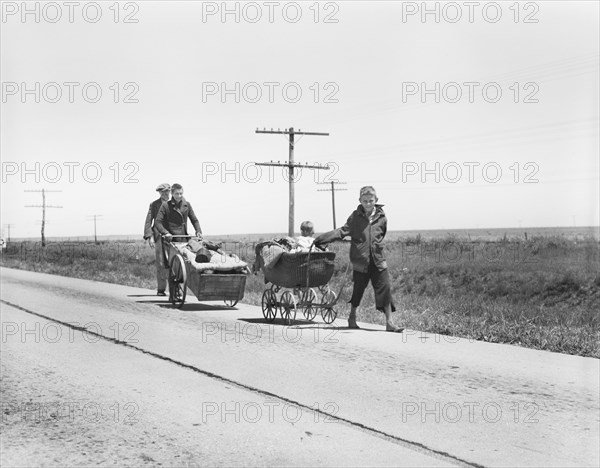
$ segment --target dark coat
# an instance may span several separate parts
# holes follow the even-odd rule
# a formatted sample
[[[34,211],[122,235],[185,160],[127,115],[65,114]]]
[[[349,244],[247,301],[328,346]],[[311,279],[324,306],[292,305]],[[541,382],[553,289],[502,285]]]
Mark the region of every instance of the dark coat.
[[[163,202],[158,212],[155,223],[156,227],[161,234],[188,235],[187,226],[188,216],[197,234],[202,232],[197,218],[190,203],[183,197],[178,207],[173,197],[167,202]]]
[[[144,241],[152,237],[153,237],[155,241],[158,241],[160,234],[156,227],[155,222],[159,209],[163,202],[161,198],[159,198],[151,203],[146,217],[144,228]]]
[[[384,247],[383,243],[387,230],[387,219],[381,205],[375,205],[375,217],[372,224],[365,213],[363,208],[360,204],[357,209],[350,215],[344,226],[335,230],[322,234],[315,239],[315,244],[320,245],[329,243],[335,240],[342,239],[347,236],[351,237],[350,259],[354,270],[367,273],[371,259],[380,272],[387,268],[387,263],[384,256]]]

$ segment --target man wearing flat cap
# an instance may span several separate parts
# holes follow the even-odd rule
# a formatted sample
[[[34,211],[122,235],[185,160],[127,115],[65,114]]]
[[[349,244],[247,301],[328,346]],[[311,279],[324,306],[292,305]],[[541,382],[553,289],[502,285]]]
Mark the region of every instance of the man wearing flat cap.
[[[168,268],[164,265],[162,243],[160,239],[161,235],[156,226],[156,218],[163,202],[168,202],[170,197],[170,191],[171,187],[168,183],[164,183],[157,186],[156,190],[161,197],[151,203],[146,217],[144,229],[144,240],[148,241],[149,245],[155,249],[155,261],[157,273],[157,295],[162,296],[166,295],[165,291],[167,286]]]

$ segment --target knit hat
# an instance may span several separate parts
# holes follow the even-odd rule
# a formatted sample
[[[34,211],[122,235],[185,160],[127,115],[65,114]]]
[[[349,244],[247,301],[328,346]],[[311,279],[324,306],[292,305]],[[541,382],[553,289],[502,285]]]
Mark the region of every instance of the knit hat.
[[[373,186],[365,186],[360,189],[360,193],[359,198],[360,198],[364,195],[373,195],[376,199],[377,197],[377,195],[375,190]]]

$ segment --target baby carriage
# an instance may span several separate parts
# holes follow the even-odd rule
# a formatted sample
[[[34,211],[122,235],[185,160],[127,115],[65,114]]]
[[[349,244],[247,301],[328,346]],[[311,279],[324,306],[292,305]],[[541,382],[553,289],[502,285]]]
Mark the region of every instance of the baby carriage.
[[[270,322],[274,321],[278,313],[288,324],[295,320],[297,310],[301,309],[306,320],[313,320],[319,311],[324,322],[330,324],[336,319],[337,315],[335,308],[337,301],[337,295],[330,289],[328,284],[334,272],[334,266],[335,252],[321,251],[311,249],[307,252],[288,252],[275,242],[267,242],[256,245],[257,268],[263,271],[265,282],[272,285],[264,290],[261,301],[263,316]]]

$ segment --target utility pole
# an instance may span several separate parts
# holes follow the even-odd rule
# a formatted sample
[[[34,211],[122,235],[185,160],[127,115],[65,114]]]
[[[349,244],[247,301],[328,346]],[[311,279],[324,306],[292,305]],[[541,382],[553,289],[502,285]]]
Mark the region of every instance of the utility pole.
[[[14,224],[6,224],[3,226],[7,227],[8,232],[7,239],[7,243],[9,243],[11,238],[10,236],[11,236],[10,232],[11,230],[11,226],[14,226]]]
[[[102,218],[103,215],[99,215],[96,214],[88,216],[88,221],[92,220],[93,218],[94,224],[94,240],[95,244],[98,244],[97,238],[97,234],[96,225],[97,218]]]
[[[255,165],[262,166],[283,166],[288,168],[289,180],[289,205],[288,228],[288,234],[291,238],[294,234],[294,181],[294,168],[298,167],[319,170],[329,170],[329,166],[317,164],[316,165],[302,164],[298,164],[294,162],[294,157],[295,135],[329,136],[329,133],[313,132],[302,132],[300,129],[295,132],[293,126],[288,129],[274,131],[273,129],[269,130],[264,129],[262,130],[256,129],[255,133],[274,134],[284,134],[289,135],[289,154],[288,161],[274,163],[272,160],[270,163],[255,163]]]
[[[334,181],[333,180],[329,183],[331,184],[331,188],[325,189],[318,189],[318,191],[331,191],[332,201],[333,224],[333,229],[336,229],[336,222],[335,201],[335,194],[334,196],[335,191],[344,191],[348,190],[344,188],[340,189],[335,188],[335,184],[346,184],[346,182],[342,182]],[[327,182],[323,182],[320,184],[330,184]]]
[[[46,205],[46,193],[51,192],[62,192],[59,190],[47,190],[44,189],[40,190],[23,190],[26,192],[42,192],[42,205],[25,205],[25,207],[42,208],[41,234],[41,240],[43,248],[46,244],[45,239],[45,225],[46,221],[45,218],[46,208],[62,208],[62,206],[50,205]]]

